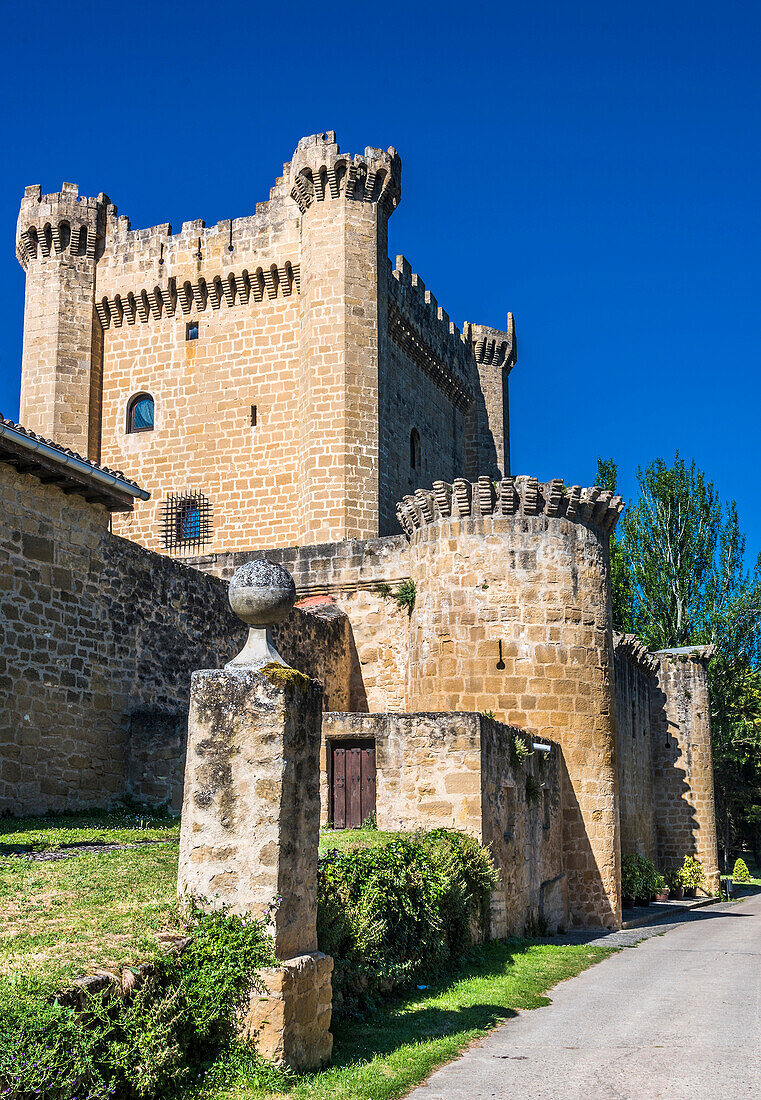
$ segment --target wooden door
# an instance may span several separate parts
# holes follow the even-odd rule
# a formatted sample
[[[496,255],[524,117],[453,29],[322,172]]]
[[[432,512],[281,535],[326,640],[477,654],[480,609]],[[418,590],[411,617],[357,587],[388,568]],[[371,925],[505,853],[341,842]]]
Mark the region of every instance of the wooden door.
[[[331,777],[332,824],[336,828],[359,828],[376,810],[376,769],[374,741],[347,741],[331,742]]]

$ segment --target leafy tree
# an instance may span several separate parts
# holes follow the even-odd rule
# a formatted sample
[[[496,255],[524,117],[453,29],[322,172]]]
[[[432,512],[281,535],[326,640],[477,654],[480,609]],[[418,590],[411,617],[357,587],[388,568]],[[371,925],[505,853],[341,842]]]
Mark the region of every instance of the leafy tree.
[[[625,632],[632,632],[633,628],[632,614],[633,602],[633,589],[628,564],[624,556],[620,540],[614,532],[610,540],[610,555],[613,621],[617,628]],[[603,489],[616,492],[617,488],[618,466],[612,459],[603,459],[598,456],[596,484]]]
[[[715,775],[719,818],[724,840],[725,867],[732,845],[752,845],[757,862],[761,845],[761,557],[749,573],[744,567],[745,539],[739,528],[735,502],[722,502],[714,486],[693,461],[689,465],[677,454],[671,466],[659,458],[637,472],[641,497],[624,512],[611,553],[614,617],[624,627],[632,630],[652,649],[714,644],[716,653],[709,666]],[[617,470],[614,462],[598,460],[598,481],[603,487],[615,489]]]

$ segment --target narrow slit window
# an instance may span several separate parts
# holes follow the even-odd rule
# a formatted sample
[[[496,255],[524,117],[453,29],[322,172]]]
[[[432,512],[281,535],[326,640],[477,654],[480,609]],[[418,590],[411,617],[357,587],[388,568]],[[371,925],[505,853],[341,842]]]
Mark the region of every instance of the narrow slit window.
[[[191,321],[186,324],[186,340],[189,341],[198,339],[199,335],[199,326],[198,321]]]
[[[250,410],[250,423],[252,427],[257,425],[257,405],[251,405]]]
[[[420,454],[421,450],[420,443],[420,436],[417,429],[413,428],[410,435],[410,465],[411,469],[417,471],[420,467]]]

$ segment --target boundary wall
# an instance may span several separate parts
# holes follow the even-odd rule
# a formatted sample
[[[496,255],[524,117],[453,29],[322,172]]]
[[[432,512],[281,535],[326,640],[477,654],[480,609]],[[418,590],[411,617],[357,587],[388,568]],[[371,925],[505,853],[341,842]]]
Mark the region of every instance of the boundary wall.
[[[567,891],[564,867],[562,810],[560,799],[562,767],[559,746],[548,746],[550,752],[519,756],[515,749],[516,739],[529,749],[525,733],[479,714],[444,714],[430,713],[365,715],[327,713],[323,716],[322,821],[329,821],[329,747],[335,741],[373,738],[376,748],[377,823],[380,830],[404,830],[450,828],[462,830],[490,847],[500,874],[501,886],[492,896],[490,932],[492,939],[538,931],[552,933],[567,925]]]
[[[140,801],[180,806],[191,672],[220,667],[241,649],[246,630],[229,608],[225,583],[109,533],[107,510],[0,462],[0,478],[6,521],[0,534],[0,587],[3,610],[0,628],[0,812],[35,814],[66,809],[107,806],[128,794]],[[348,705],[347,621],[337,608],[299,609],[275,633],[283,654],[324,681],[330,706]]]

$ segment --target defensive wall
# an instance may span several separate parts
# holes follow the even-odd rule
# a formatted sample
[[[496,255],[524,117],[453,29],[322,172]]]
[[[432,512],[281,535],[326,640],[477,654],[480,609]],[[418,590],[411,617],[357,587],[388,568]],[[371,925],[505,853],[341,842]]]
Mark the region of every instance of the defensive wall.
[[[398,509],[405,535],[272,551],[295,577],[301,602],[274,634],[284,658],[324,684],[326,714],[323,741],[323,819],[331,819],[330,755],[333,743],[362,727],[376,754],[380,822],[461,825],[490,840],[509,886],[502,920],[516,930],[513,893],[534,920],[567,907],[576,924],[616,924],[620,919],[620,851],[641,851],[667,869],[689,853],[701,858],[713,885],[717,870],[705,649],[649,654],[632,638],[612,637],[607,536],[621,508],[612,494],[528,478],[481,479],[409,494]],[[112,489],[50,484],[50,470],[31,471],[11,454],[0,468],[9,521],[0,540],[0,566],[5,616],[0,711],[0,809],[17,813],[109,804],[127,794],[140,801],[180,806],[190,672],[219,667],[241,646],[241,627],[228,610],[225,581],[248,554],[207,556],[189,565],[152,553],[108,531]],[[529,807],[512,807],[520,784],[510,772],[510,740],[519,729],[558,746],[552,757],[551,807],[539,832]],[[521,835],[499,823],[514,812],[525,817]],[[526,880],[517,868],[531,850],[537,865]],[[400,605],[395,596],[414,583],[414,606]],[[86,471],[124,482],[90,463]],[[562,885],[556,857],[562,834]],[[62,468],[78,458],[61,451]],[[539,897],[549,882],[552,900]]]
[[[84,498],[83,492],[97,493],[97,485],[60,487],[40,480],[53,478],[53,468],[27,473],[0,457],[0,484],[6,521],[0,532],[0,588],[3,614],[0,659],[0,812],[35,814],[55,810],[105,806],[128,795],[140,801],[180,807],[191,672],[197,668],[220,668],[240,647],[245,630],[229,609],[225,583],[108,532],[111,502]],[[346,617],[333,606],[310,610],[297,609],[277,630],[277,643],[292,660],[325,682],[327,704],[340,709],[348,704],[349,671]]]
[[[395,149],[366,148],[363,155],[342,154],[333,132],[303,139],[255,214],[207,225],[201,220],[185,222],[176,234],[168,224],[135,230],[106,195],[81,197],[75,184],[44,196],[39,185],[25,189],[18,222],[17,251],[27,282],[22,380],[22,419],[28,428],[116,468],[151,490],[151,498],[114,520],[114,531],[159,553],[197,553],[198,547],[166,539],[171,500],[199,493],[207,505],[202,549],[210,553],[304,545],[397,533],[396,502],[417,486],[464,472],[508,474],[507,379],[516,356],[512,317],[504,331],[468,324],[459,330],[402,256],[388,260],[387,221],[401,198],[401,161]],[[153,430],[130,431],[130,402],[140,394],[153,399]]]

